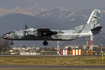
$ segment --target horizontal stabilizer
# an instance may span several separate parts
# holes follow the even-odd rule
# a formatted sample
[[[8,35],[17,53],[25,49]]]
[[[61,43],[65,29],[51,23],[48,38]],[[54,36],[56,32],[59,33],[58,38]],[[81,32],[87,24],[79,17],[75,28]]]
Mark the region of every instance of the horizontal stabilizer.
[[[97,34],[101,31],[102,27],[103,26],[98,26],[92,29],[91,30],[94,36],[95,33],[96,34]]]
[[[102,28],[102,26],[99,26],[90,30],[94,31],[97,30],[95,31],[100,30],[102,29]]]

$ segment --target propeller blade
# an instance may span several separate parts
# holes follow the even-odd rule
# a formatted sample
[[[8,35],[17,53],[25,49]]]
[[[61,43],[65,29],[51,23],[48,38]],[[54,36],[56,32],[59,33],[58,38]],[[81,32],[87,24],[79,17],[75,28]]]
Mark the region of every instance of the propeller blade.
[[[28,27],[25,22],[25,30],[24,31],[25,35],[27,35],[27,31]]]
[[[29,28],[28,27],[25,22],[25,30]]]

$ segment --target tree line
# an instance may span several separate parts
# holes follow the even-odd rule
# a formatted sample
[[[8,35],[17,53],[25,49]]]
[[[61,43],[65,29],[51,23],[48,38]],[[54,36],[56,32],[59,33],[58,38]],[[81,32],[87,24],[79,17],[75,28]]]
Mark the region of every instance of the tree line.
[[[0,53],[1,51],[5,52],[9,50],[10,48],[11,50],[10,42],[8,40],[4,40],[4,39],[0,37]]]

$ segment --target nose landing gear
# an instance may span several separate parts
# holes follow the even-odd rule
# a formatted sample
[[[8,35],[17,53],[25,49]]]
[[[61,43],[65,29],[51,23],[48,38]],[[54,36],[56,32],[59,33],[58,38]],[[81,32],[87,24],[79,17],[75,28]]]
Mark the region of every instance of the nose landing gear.
[[[10,45],[14,45],[14,44],[11,40]]]

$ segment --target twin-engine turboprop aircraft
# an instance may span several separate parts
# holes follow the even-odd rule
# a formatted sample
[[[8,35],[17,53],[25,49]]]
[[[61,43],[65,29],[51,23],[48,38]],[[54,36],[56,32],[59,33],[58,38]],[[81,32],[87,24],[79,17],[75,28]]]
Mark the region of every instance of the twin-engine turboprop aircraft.
[[[72,29],[64,30],[54,30],[46,28],[37,28],[39,29],[35,28],[28,28],[27,24],[26,26],[25,24],[25,30],[16,30],[10,31],[10,32],[3,35],[2,38],[6,39],[7,40],[11,40],[11,42],[11,43],[9,44],[13,45],[14,43],[12,41],[15,40],[20,40],[18,41],[23,40],[44,40],[43,45],[46,45],[44,46],[48,45],[48,42],[46,41],[69,41],[79,38],[79,37],[88,36],[92,35],[97,34],[101,31],[102,27],[101,25],[100,27],[100,15],[101,11],[97,9],[93,10],[92,14],[91,14],[89,19],[85,25],[81,25],[73,28]]]

